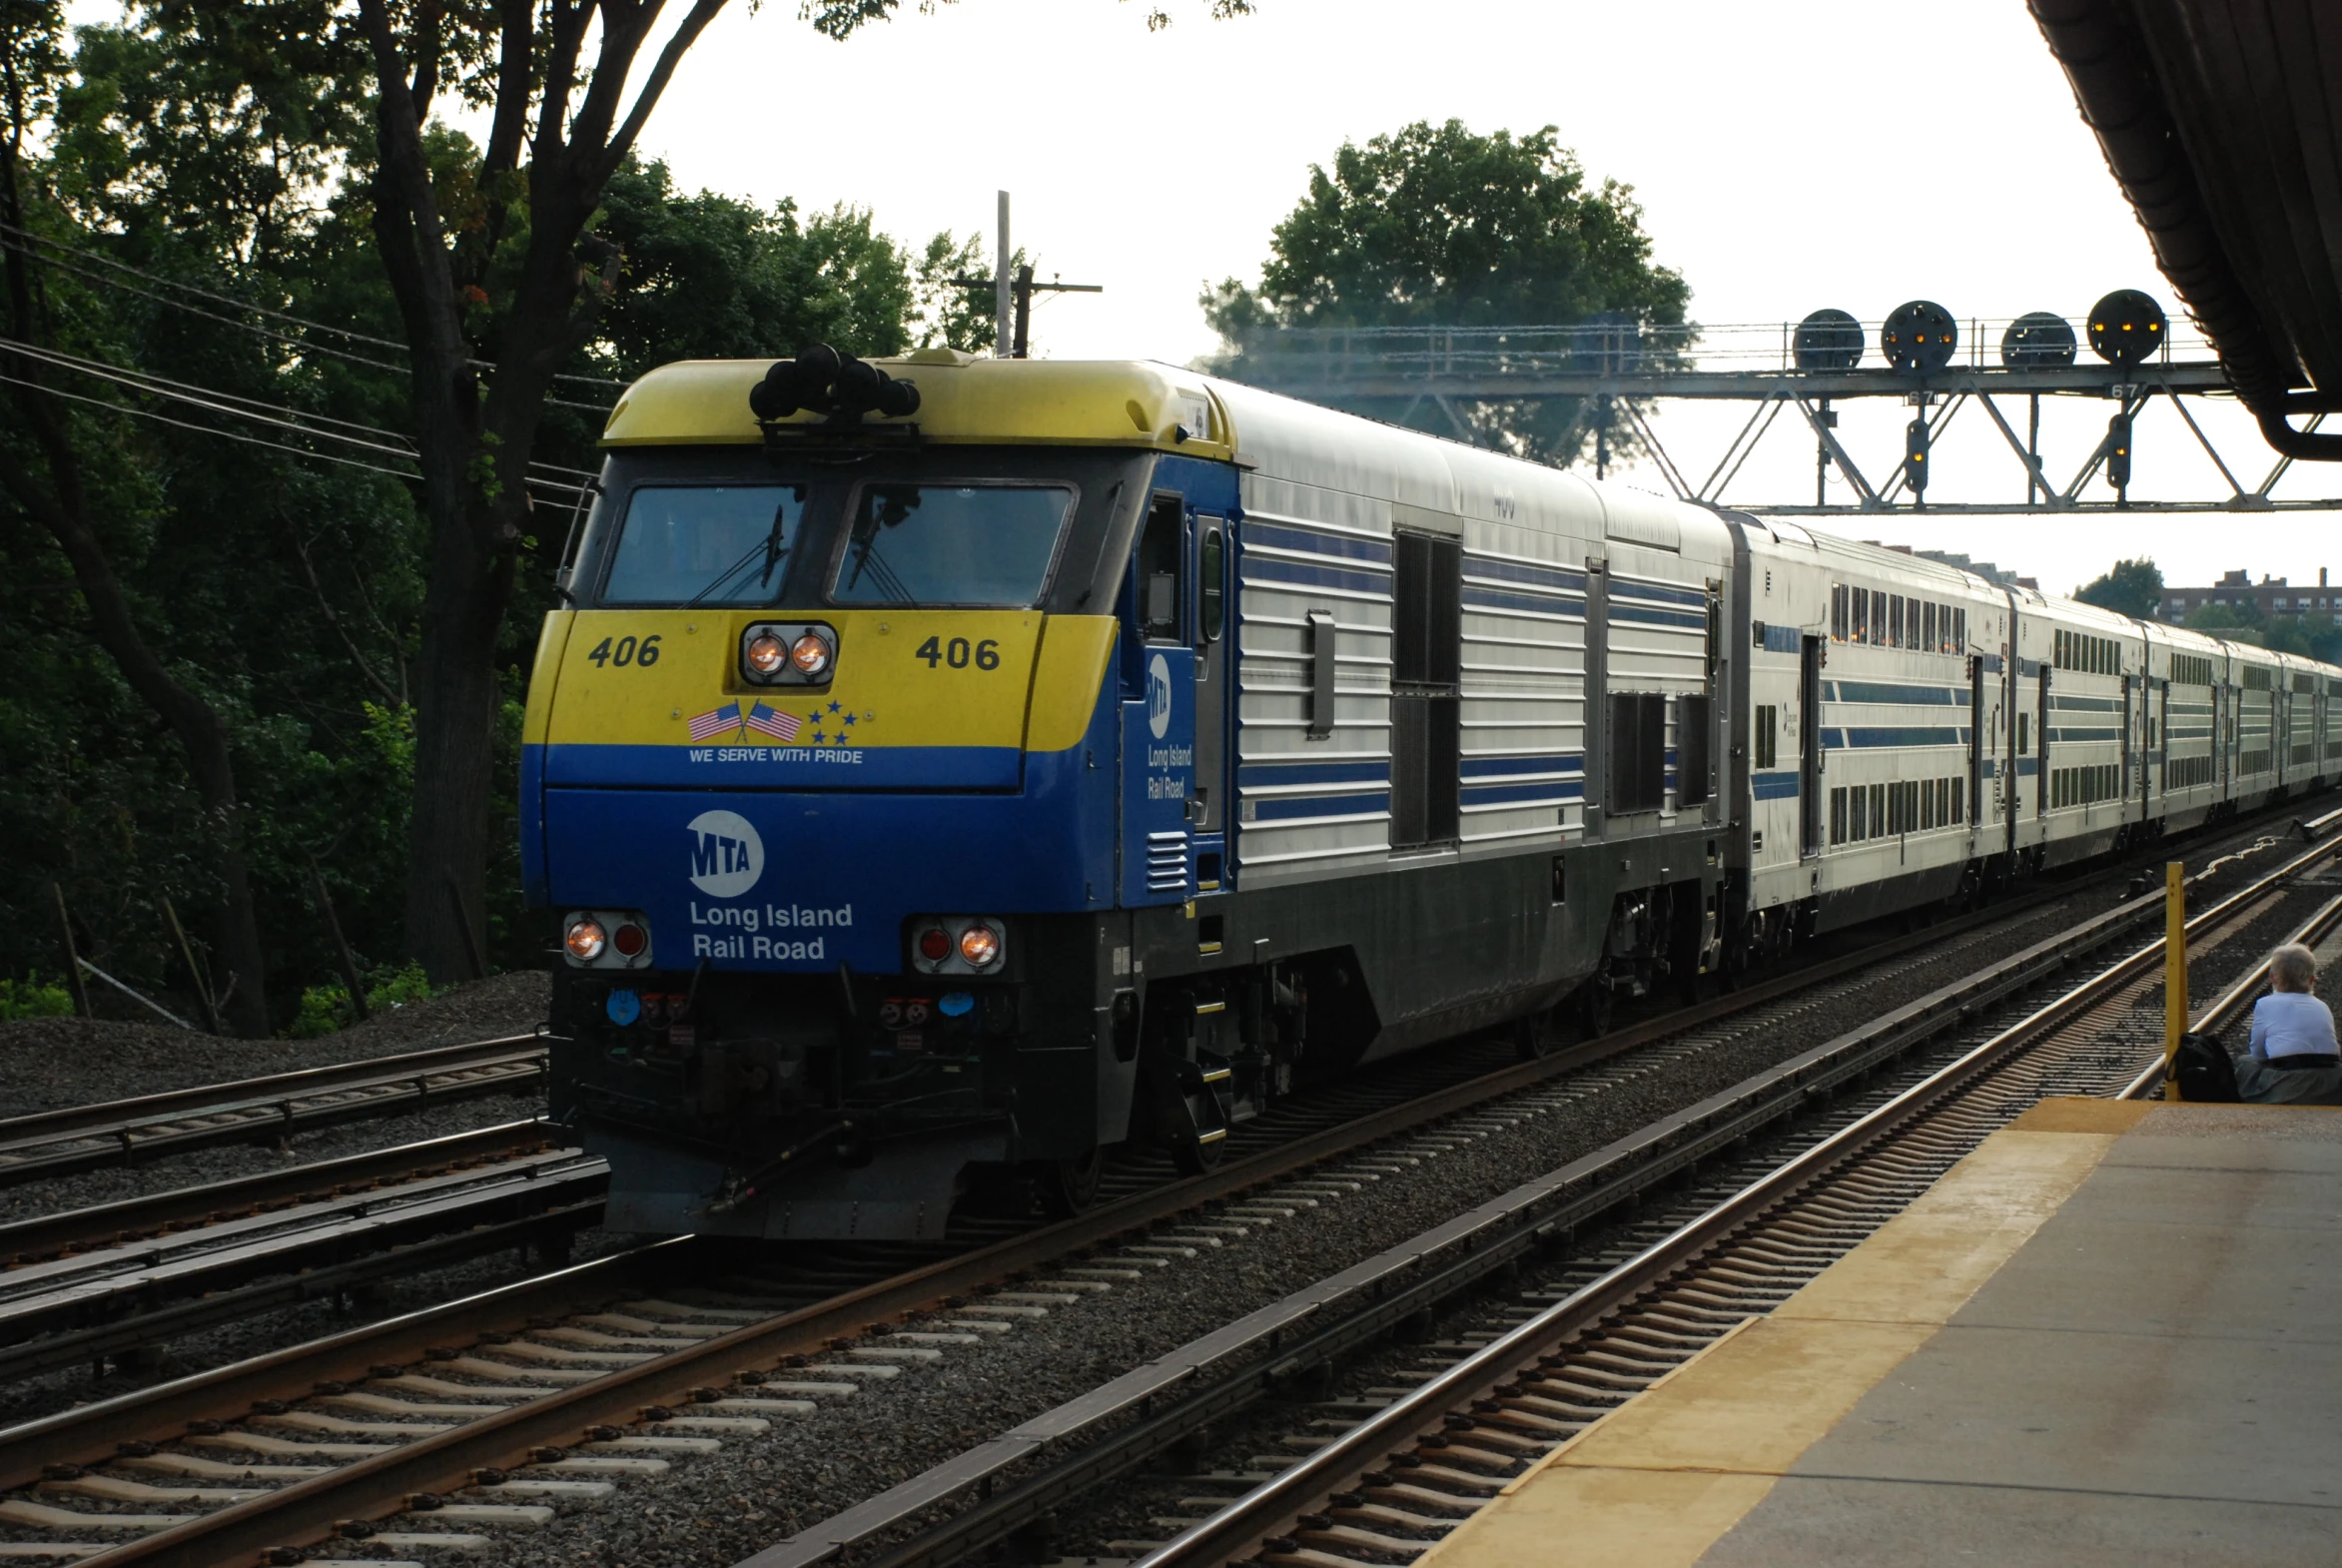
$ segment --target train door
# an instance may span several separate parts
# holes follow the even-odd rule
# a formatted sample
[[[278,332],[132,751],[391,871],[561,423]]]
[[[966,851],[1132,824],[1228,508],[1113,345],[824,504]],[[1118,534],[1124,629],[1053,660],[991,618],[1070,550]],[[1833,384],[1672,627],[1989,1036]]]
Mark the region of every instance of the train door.
[[[1123,661],[1122,811],[1122,903],[1137,906],[1183,900],[1193,892],[1190,880],[1191,823],[1196,776],[1196,657],[1187,635],[1192,583],[1184,498],[1176,492],[1159,492],[1151,498],[1134,559],[1130,592],[1125,597],[1131,653]]]
[[[1818,636],[1803,637],[1799,692],[1801,857],[1821,856],[1825,847],[1824,799],[1822,781],[1821,673],[1825,644]]]
[[[2149,821],[2154,817],[2154,795],[2168,795],[2170,698],[2171,680],[2165,679],[2156,684],[2154,695],[2154,716],[2150,718],[2149,749],[2150,788]]]
[[[2032,718],[2035,761],[2032,792],[2033,815],[2038,819],[2045,817],[2050,793],[2048,786],[2051,775],[2050,735],[2049,731],[2051,668],[2046,661],[2038,665],[2036,701]]]
[[[1193,612],[1188,625],[1194,662],[1194,780],[1189,827],[1193,839],[1196,891],[1211,891],[1225,884],[1225,821],[1229,805],[1225,763],[1230,704],[1227,691],[1233,667],[1229,646],[1227,606],[1231,564],[1228,540],[1233,530],[1227,517],[1200,509],[1187,514],[1187,561],[1195,587]]]
[[[1983,789],[1984,763],[1991,751],[1987,728],[1983,655],[1970,654],[1966,660],[1970,685],[1968,774],[1966,790],[1969,826],[1989,820],[1984,811],[1985,793]]]

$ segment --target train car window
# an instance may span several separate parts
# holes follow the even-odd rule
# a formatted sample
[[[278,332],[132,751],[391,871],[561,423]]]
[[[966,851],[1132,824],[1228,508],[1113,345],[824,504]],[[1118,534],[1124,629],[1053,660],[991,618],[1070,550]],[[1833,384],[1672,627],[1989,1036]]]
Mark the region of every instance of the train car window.
[[[1871,592],[1872,624],[1873,629],[1872,642],[1886,646],[1888,639],[1888,607],[1889,595],[1883,590]]]
[[[1933,602],[1928,602],[1923,605],[1923,624],[1921,642],[1922,648],[1933,651],[1941,651],[1937,632],[1938,606]]]
[[[1857,588],[1852,594],[1851,640],[1858,644],[1869,642],[1869,592]]]
[[[1074,502],[1074,491],[1059,485],[882,483],[863,485],[854,505],[849,536],[840,557],[830,596],[835,604],[901,604],[1027,607],[1039,601]]]
[[[1849,631],[1848,590],[1844,584],[1834,584],[1831,591],[1831,640],[1842,642],[1847,640]]]
[[[1224,618],[1224,542],[1221,527],[1207,527],[1199,547],[1199,629],[1205,643],[1216,641],[1222,633]]]
[[[1951,822],[1956,825],[1963,821],[1964,791],[1964,779],[1955,776],[1952,781],[1951,810]]]
[[[1887,786],[1883,783],[1870,786],[1871,806],[1871,818],[1875,837],[1887,833]]]
[[[1856,785],[1851,791],[1850,812],[1850,841],[1861,842],[1869,836],[1866,831],[1867,811],[1867,789]]]
[[[1847,790],[1843,787],[1832,789],[1830,797],[1830,842],[1834,847],[1847,841]]]
[[[2019,755],[2028,755],[2030,750],[2029,727],[2030,714],[2020,712],[2016,716],[2016,748]]]
[[[1139,611],[1143,634],[1150,641],[1180,641],[1179,590],[1183,502],[1178,495],[1164,495],[1153,498],[1138,554]]]
[[[633,489],[598,603],[609,605],[769,604],[780,587],[780,576],[798,536],[808,492],[802,485],[638,485]]]
[[[1753,733],[1754,767],[1760,770],[1774,768],[1777,759],[1776,717],[1778,710],[1776,705],[1758,705],[1754,711]]]

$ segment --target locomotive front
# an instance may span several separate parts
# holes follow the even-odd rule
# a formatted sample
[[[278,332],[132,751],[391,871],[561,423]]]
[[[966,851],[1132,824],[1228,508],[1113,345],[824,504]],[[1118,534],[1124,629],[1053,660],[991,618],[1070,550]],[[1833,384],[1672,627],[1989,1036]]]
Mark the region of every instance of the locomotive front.
[[[894,389],[855,404],[847,384],[884,388],[889,375],[811,356],[821,385],[756,394],[767,367],[717,362],[666,367],[631,388],[610,418],[600,490],[563,576],[570,606],[547,616],[530,688],[522,776],[523,865],[529,902],[557,916],[552,1112],[614,1166],[607,1223],[620,1230],[803,1236],[934,1236],[968,1178],[989,1170],[1033,1175],[1061,1205],[1082,1202],[1131,1086],[1108,918],[1118,905],[1127,716],[1153,717],[1147,672],[1118,657],[1133,534],[1166,465],[1228,475],[1210,399],[1150,367],[1016,365],[932,352],[887,367]],[[1188,783],[1168,773],[1155,790],[1183,800]]]

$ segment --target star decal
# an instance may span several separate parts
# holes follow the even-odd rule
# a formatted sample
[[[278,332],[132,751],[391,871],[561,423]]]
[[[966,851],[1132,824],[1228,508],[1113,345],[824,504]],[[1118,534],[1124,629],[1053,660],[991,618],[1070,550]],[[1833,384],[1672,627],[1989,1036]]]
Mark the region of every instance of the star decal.
[[[842,722],[844,726],[851,726],[857,722],[857,715],[852,713],[846,713],[843,717]]]
[[[812,738],[813,743],[817,745],[825,744],[827,738],[824,732],[817,728],[813,733]]]
[[[841,704],[834,700],[828,706],[827,711],[832,714],[837,714],[841,712]]]

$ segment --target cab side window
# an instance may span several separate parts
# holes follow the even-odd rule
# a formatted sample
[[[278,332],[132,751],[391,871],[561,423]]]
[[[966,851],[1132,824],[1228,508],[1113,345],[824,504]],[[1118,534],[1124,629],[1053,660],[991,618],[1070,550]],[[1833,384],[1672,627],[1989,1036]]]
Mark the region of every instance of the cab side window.
[[[1178,495],[1158,495],[1151,504],[1140,545],[1137,564],[1138,616],[1144,637],[1150,641],[1182,641],[1181,573],[1183,504]]]

